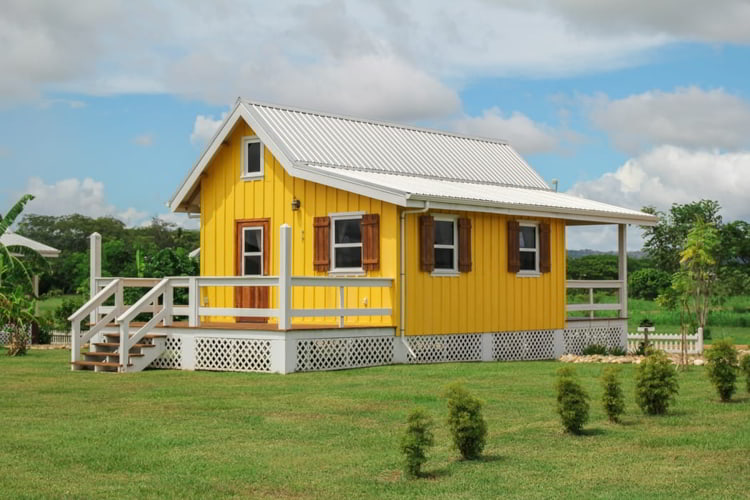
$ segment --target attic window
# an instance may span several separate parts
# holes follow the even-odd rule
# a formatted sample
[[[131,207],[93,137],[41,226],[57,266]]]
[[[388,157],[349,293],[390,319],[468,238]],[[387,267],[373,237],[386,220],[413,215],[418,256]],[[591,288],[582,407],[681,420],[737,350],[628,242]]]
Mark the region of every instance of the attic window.
[[[264,164],[263,145],[258,137],[254,136],[250,136],[242,138],[242,179],[247,180],[262,179],[264,175]]]

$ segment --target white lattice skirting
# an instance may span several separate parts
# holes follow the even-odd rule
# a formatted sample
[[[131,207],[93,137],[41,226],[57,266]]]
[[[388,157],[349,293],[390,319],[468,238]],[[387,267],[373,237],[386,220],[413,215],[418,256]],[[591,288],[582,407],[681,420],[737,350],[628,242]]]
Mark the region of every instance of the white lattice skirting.
[[[544,330],[471,334],[410,336],[406,338],[408,349],[400,338],[394,336],[392,329],[323,330],[269,334],[257,333],[251,336],[240,333],[225,334],[169,333],[164,353],[151,364],[151,368],[197,370],[285,373],[311,371],[323,371],[404,363],[430,363],[476,361],[507,361],[555,359],[565,353],[579,353],[589,344],[601,344],[610,347],[625,347],[625,322],[588,322],[561,330]]]

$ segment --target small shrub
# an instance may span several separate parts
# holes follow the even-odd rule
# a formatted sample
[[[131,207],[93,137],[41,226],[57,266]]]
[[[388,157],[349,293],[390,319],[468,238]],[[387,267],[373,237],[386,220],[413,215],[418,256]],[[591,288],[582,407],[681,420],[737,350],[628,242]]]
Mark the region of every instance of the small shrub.
[[[461,454],[463,458],[471,460],[479,458],[486,443],[487,425],[481,413],[482,402],[470,394],[461,384],[454,384],[448,387],[445,395],[447,399],[449,411],[448,423],[453,440],[455,446]]]
[[[421,476],[421,469],[423,465],[427,460],[426,450],[430,447],[434,445],[434,436],[432,430],[434,424],[432,419],[421,409],[415,409],[407,416],[407,427],[401,441],[401,450],[405,457],[405,472],[407,477],[414,478]]]
[[[619,422],[620,415],[624,412],[625,404],[624,399],[624,395],[619,378],[619,368],[615,366],[609,366],[604,368],[602,374],[601,381],[604,391],[602,398],[602,404],[611,422]]]
[[[561,418],[564,429],[568,432],[575,434],[580,434],[583,426],[588,420],[589,416],[589,411],[588,396],[582,387],[578,382],[575,375],[575,370],[571,367],[564,367],[557,371],[558,376],[556,384],[557,394],[557,411]]]
[[[745,354],[742,358],[740,362],[740,367],[745,375],[746,379],[746,389],[750,394],[750,354]]]
[[[591,344],[587,346],[582,351],[583,355],[607,355],[608,351],[607,347],[603,345],[597,344]]]
[[[613,347],[608,350],[608,354],[612,356],[625,356],[627,353],[626,349],[619,347]]]
[[[645,414],[660,415],[666,413],[678,392],[679,388],[676,369],[663,351],[648,351],[648,355],[638,366],[636,370],[636,402]]]
[[[737,372],[739,368],[737,351],[730,339],[722,339],[713,343],[712,348],[705,353],[707,373],[710,379],[714,385],[722,401],[726,402],[730,400],[736,389]]]

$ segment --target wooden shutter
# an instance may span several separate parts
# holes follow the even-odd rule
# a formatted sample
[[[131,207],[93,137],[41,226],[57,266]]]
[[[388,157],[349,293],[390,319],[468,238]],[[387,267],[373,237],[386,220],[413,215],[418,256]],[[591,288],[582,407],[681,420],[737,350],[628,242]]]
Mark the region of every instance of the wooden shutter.
[[[314,267],[316,271],[328,271],[330,267],[330,217],[314,217]]]
[[[542,273],[546,273],[550,272],[550,227],[549,223],[541,223],[539,226],[539,248],[540,256],[539,254],[540,272]]]
[[[427,215],[423,215],[419,217],[420,240],[420,268],[422,271],[431,272],[434,270],[434,244],[435,240],[434,231],[434,220],[432,216]]]
[[[514,221],[510,220],[507,225],[508,251],[508,272],[517,273],[520,271],[520,254],[519,245],[520,247],[519,236],[520,226],[518,221]]]
[[[458,266],[460,272],[470,272],[472,268],[471,241],[471,220],[468,218],[458,218],[458,243],[459,261]]]
[[[362,257],[363,269],[367,271],[374,271],[379,269],[379,250],[380,246],[379,231],[379,214],[364,214],[361,219],[362,237]]]

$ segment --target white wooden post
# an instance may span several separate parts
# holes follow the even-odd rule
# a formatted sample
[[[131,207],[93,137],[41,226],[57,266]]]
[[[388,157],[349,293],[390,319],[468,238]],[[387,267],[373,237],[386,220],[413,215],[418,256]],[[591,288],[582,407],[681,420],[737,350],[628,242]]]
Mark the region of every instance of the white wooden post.
[[[703,352],[704,347],[703,342],[703,329],[702,327],[698,327],[697,333],[696,346],[696,350],[698,354],[702,354]]]
[[[101,277],[101,235],[95,232],[90,235],[90,298],[92,298],[98,293],[97,286],[97,278]],[[92,324],[96,324],[98,320],[98,307],[90,313],[90,321]]]
[[[80,319],[77,319],[72,322],[71,339],[71,361],[73,362],[80,361],[81,356],[80,353],[81,346],[80,345]],[[71,370],[75,370],[75,366],[71,366]]]
[[[127,372],[127,367],[129,355],[129,321],[120,324],[120,344],[119,361],[120,367],[118,371],[123,372]]]
[[[589,288],[589,304],[592,305],[594,304],[594,290],[593,288]],[[589,316],[592,320],[595,316],[595,313],[593,309],[593,307],[589,312]]]
[[[163,321],[163,326],[171,326],[173,321],[173,312],[174,288],[171,282],[167,282],[163,295],[163,307],[166,311]]]
[[[189,285],[188,290],[188,305],[189,309],[188,322],[188,327],[199,327],[199,309],[200,305],[199,300],[199,289],[197,277],[189,277],[188,280]]]
[[[624,319],[628,317],[628,289],[627,284],[628,280],[627,269],[627,224],[618,224],[618,278],[621,282],[620,286],[619,299],[621,309],[619,317]]]
[[[280,228],[280,256],[279,279],[278,293],[279,298],[278,309],[278,329],[285,330],[291,328],[291,319],[290,312],[292,304],[292,286],[291,282],[292,266],[292,232],[291,227],[287,224],[283,224]]]

